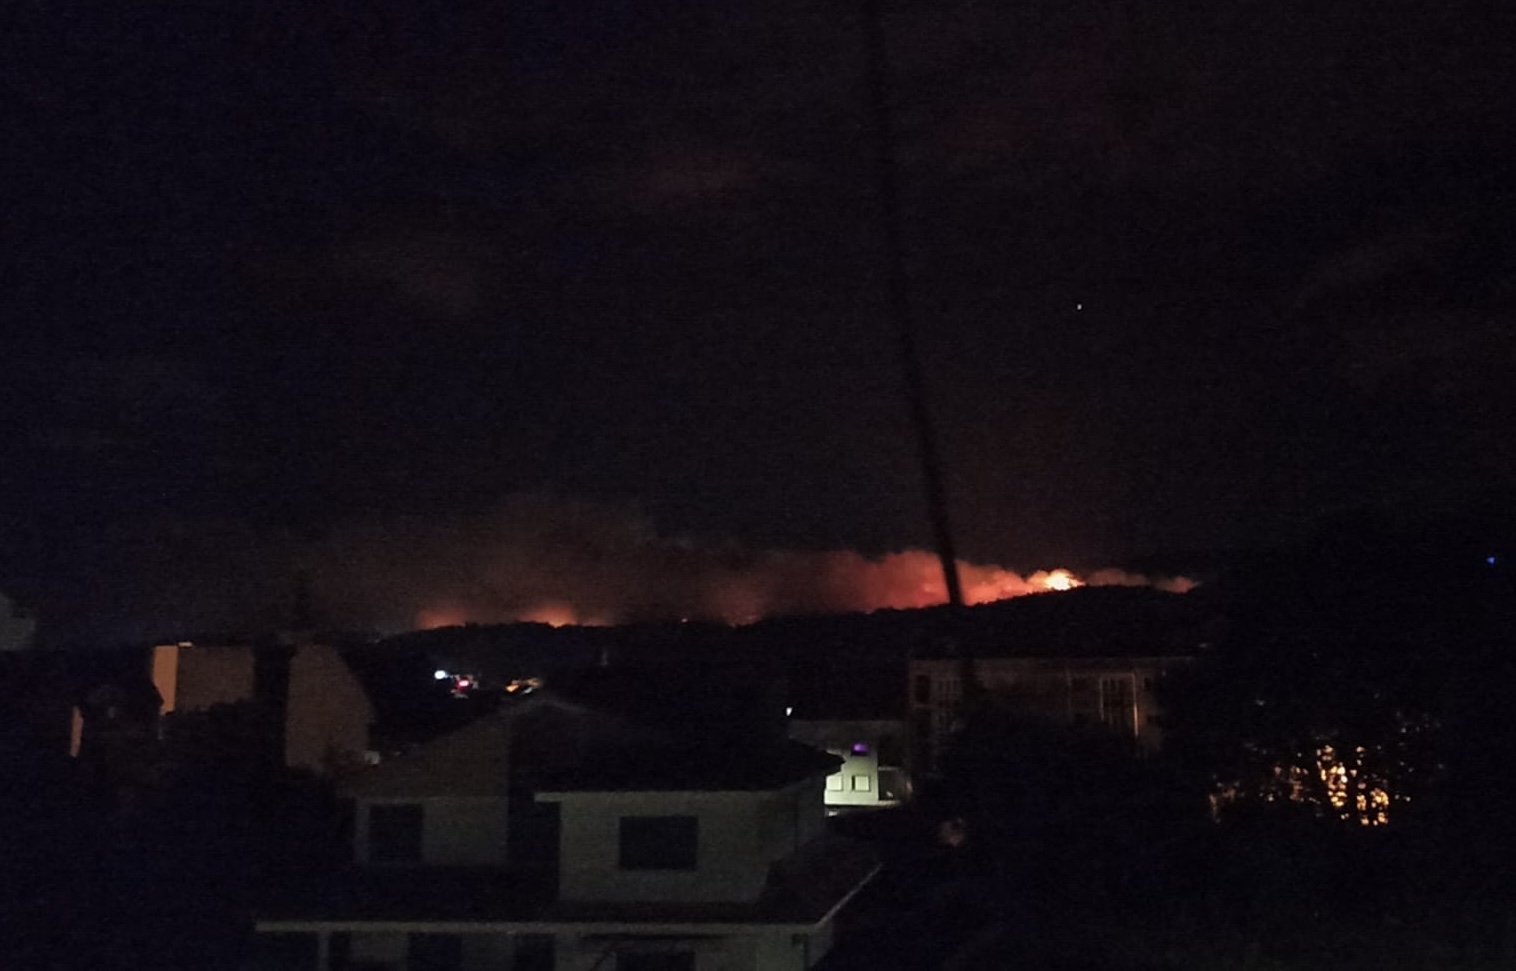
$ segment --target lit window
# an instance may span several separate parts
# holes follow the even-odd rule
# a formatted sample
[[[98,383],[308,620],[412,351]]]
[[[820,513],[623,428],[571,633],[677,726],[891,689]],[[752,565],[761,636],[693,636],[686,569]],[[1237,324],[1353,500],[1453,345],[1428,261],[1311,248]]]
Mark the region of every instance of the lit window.
[[[827,777],[826,782],[826,787],[827,791],[836,792],[844,791],[844,781],[841,773],[835,773]]]
[[[851,783],[853,792],[868,792],[872,791],[872,780],[870,776],[865,774],[857,774],[852,776]]]

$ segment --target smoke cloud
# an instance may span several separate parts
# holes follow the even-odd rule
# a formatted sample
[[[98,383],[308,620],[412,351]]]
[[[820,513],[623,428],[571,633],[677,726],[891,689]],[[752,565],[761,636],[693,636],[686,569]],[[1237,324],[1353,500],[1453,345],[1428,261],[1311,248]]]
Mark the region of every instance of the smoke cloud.
[[[376,522],[343,529],[312,549],[310,569],[319,599],[335,615],[390,630],[474,623],[531,622],[598,625],[681,618],[743,624],[772,615],[834,613],[931,606],[945,601],[944,585],[937,555],[920,549],[872,557],[853,551],[758,550],[663,535],[647,517],[603,504],[538,496],[516,496],[490,515]],[[966,600],[974,604],[1083,585],[1150,585],[1181,592],[1195,585],[1187,578],[1155,578],[1107,569],[1080,577],[1063,568],[1020,574],[990,564],[959,563]]]
[[[78,578],[42,605],[39,631],[64,642],[119,641],[265,633],[291,624],[299,576],[308,579],[315,622],[324,629],[369,630],[384,634],[469,623],[532,622],[595,625],[686,619],[740,624],[775,615],[833,613],[931,606],[946,599],[938,558],[927,550],[908,550],[873,557],[849,550],[815,551],[759,549],[668,535],[643,514],[608,504],[538,495],[517,495],[484,514],[352,520],[311,541],[239,520],[156,520],[113,531],[90,554]],[[1194,584],[1183,578],[1151,578],[1108,569],[1080,577],[1062,568],[1021,575],[996,566],[964,562],[959,565],[966,598],[973,604],[1081,585],[1151,585],[1181,592]]]

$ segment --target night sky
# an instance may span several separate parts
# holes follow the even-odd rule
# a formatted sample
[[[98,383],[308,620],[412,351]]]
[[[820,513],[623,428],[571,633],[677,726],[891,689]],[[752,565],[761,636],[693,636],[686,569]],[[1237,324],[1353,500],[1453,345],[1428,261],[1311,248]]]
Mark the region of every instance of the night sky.
[[[579,618],[677,615],[730,578],[788,564],[785,585],[803,584],[805,550],[885,553],[929,544],[915,446],[884,298],[858,3],[586,0],[63,4],[9,3],[0,32],[0,93],[6,110],[3,430],[0,434],[0,587],[36,608],[57,639],[121,639],[273,623],[303,571],[332,623],[396,628],[436,604],[453,619],[499,619],[570,598]],[[892,1],[886,17],[908,265],[961,554],[1017,570],[1119,566],[1150,555],[1286,542],[1355,503],[1443,501],[1512,485],[1516,470],[1515,30],[1483,3]]]

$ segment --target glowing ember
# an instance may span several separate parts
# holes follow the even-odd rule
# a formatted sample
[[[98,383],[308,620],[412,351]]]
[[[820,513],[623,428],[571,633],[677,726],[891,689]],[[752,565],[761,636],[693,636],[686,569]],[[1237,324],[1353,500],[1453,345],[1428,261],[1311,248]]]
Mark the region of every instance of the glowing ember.
[[[1058,569],[1044,575],[1034,575],[1034,581],[1040,577],[1040,581],[1045,588],[1052,591],[1067,591],[1083,585],[1083,582],[1064,569]]]

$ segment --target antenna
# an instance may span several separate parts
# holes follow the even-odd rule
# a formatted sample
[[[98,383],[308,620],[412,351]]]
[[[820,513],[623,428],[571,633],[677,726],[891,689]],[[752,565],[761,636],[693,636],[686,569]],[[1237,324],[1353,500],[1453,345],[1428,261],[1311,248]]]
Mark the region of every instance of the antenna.
[[[875,148],[876,190],[883,241],[884,271],[888,314],[897,331],[899,355],[907,399],[917,434],[924,489],[936,547],[944,577],[948,603],[955,608],[964,604],[933,417],[928,403],[903,248],[886,51],[882,29],[881,0],[864,0],[863,20],[869,104]]]

